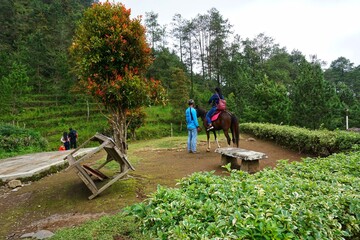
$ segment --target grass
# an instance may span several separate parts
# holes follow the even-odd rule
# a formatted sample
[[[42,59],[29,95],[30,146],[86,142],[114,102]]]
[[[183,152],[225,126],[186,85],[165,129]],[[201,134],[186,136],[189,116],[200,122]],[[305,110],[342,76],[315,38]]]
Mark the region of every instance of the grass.
[[[132,142],[129,145],[129,153],[130,153],[136,149],[147,148],[147,147],[152,148],[165,148],[163,149],[169,148],[173,148],[177,147],[187,139],[187,136],[178,136],[174,137],[166,137],[159,139],[154,139],[151,141],[143,141],[143,140]]]
[[[50,239],[56,240],[57,239],[77,239],[81,240],[92,239],[106,240],[121,239],[144,239],[142,240],[151,239],[139,233],[139,224],[135,222],[134,217],[126,216],[122,213],[119,213],[113,216],[106,216],[99,219],[100,220],[89,221],[79,227],[75,228],[70,228],[59,231]]]
[[[146,140],[142,140],[129,142],[129,146],[128,153],[127,153],[131,162],[131,164],[135,165],[143,159],[141,158],[136,156],[136,151],[142,150],[145,149],[165,149],[178,148],[187,141],[187,136],[179,136],[175,137],[167,137],[159,139],[154,139],[150,141]],[[113,170],[117,170],[119,166],[116,162],[110,162],[103,168],[106,169]],[[103,158],[98,160],[96,166],[98,166],[105,161],[105,157]],[[206,140],[205,139],[205,135],[203,136],[199,136],[199,140],[202,139]]]

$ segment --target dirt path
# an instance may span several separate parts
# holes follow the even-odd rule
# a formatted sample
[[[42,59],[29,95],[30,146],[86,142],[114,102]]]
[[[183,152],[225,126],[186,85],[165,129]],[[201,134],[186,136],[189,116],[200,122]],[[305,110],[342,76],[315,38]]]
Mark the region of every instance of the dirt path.
[[[198,145],[199,154],[187,154],[185,143],[176,149],[142,149],[135,152],[133,157],[143,159],[135,165],[136,171],[130,173],[133,178],[123,181],[119,181],[106,190],[98,197],[92,200],[87,199],[91,194],[84,184],[73,171],[63,172],[51,175],[23,187],[15,192],[11,192],[4,188],[0,189],[0,223],[1,227],[0,234],[0,239],[18,239],[22,234],[43,229],[54,231],[58,228],[77,225],[89,219],[96,219],[103,215],[115,213],[123,207],[145,199],[146,195],[154,191],[158,184],[167,186],[174,187],[177,180],[199,171],[216,171],[216,174],[223,174],[224,169],[220,168],[220,154],[213,152],[206,152],[206,143],[202,141]],[[263,152],[268,155],[268,159],[260,161],[260,168],[269,167],[274,167],[278,159],[288,159],[292,161],[298,161],[306,155],[301,155],[278,146],[270,142],[260,140],[252,141],[245,141],[249,137],[244,135],[239,147],[246,149]],[[105,157],[105,153],[101,152],[93,157],[92,162]],[[220,145],[225,146],[223,139]]]

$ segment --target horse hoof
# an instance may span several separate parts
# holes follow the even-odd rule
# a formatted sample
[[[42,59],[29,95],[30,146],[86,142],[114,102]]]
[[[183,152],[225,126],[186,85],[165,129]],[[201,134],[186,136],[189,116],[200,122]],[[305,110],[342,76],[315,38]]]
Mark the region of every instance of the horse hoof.
[[[210,149],[205,150],[208,152],[210,152]]]

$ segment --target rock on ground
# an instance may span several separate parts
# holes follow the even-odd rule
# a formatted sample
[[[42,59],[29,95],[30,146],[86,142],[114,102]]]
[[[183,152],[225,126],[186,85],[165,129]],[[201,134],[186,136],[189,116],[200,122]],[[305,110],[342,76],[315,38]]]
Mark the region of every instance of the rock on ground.
[[[14,188],[22,186],[22,184],[20,180],[12,180],[7,183],[7,184],[9,187],[14,189]]]

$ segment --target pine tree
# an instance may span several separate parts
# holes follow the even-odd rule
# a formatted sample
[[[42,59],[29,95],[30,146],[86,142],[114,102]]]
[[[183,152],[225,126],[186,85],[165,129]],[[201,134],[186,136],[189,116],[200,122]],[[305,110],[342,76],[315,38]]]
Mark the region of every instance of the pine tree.
[[[189,84],[190,82],[188,78],[183,70],[178,68],[175,68],[171,71],[173,72],[172,76],[173,80],[172,85],[172,89],[170,92],[169,96],[169,100],[173,108],[172,110],[172,114],[175,121],[179,122],[181,127],[185,119],[184,114],[184,112],[187,106],[187,103],[190,97],[189,96]]]
[[[341,105],[335,93],[335,89],[325,80],[320,65],[308,62],[304,60],[299,64],[299,76],[295,81],[291,90],[291,96],[293,107],[292,122],[296,125],[313,129],[317,129],[321,127],[334,128],[334,126],[339,125],[339,116],[338,109]]]

